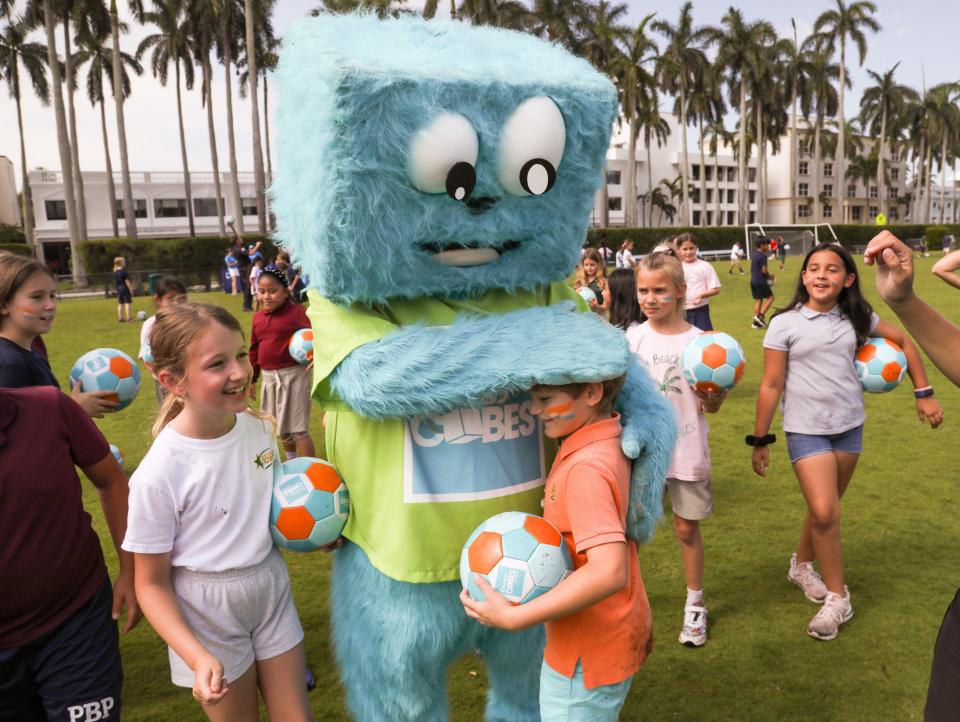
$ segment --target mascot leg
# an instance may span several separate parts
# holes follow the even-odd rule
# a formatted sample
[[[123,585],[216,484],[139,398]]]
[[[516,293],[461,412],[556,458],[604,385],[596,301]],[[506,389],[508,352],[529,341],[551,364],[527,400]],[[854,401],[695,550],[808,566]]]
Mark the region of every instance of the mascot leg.
[[[335,650],[351,713],[357,722],[445,722],[448,718],[446,671],[449,663],[469,649],[467,618],[459,601],[460,584],[456,582],[417,584],[396,581],[377,571],[359,546],[348,542],[334,555],[331,612]]]
[[[543,626],[539,625],[521,632],[505,632],[487,628],[481,636],[479,646],[486,661],[490,687],[485,718],[486,722],[540,722],[539,699],[539,684],[545,639]]]

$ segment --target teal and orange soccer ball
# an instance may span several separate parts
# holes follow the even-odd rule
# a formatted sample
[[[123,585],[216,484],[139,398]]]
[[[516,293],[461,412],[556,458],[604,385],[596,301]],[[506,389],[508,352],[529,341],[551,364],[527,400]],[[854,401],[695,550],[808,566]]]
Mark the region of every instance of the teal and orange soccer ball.
[[[300,329],[292,335],[288,344],[288,350],[293,360],[302,365],[308,364],[313,358],[313,333],[311,329]]]
[[[688,384],[698,391],[719,393],[734,388],[741,378],[745,369],[745,355],[742,348],[736,340],[727,333],[715,331],[706,331],[691,339],[681,352],[681,371]]]
[[[280,465],[275,474],[270,516],[270,530],[274,540],[281,547],[300,552],[310,552],[335,541],[340,535],[349,515],[349,496],[345,485],[335,467],[324,460],[311,457],[298,457]]]
[[[139,391],[141,377],[139,368],[132,358],[120,350],[109,348],[99,348],[86,353],[77,360],[70,371],[71,385],[80,382],[82,392],[92,392],[105,391],[110,393],[109,398],[117,402],[116,411],[122,410],[131,404]]]
[[[462,549],[460,563],[461,583],[473,599],[483,601],[485,597],[475,582],[474,575],[479,574],[510,601],[516,604],[525,603],[547,592],[573,572],[573,564],[567,547],[559,531],[549,522],[541,517],[521,512],[506,512],[494,516],[482,523],[470,536]]]
[[[900,384],[907,370],[907,359],[902,349],[895,343],[886,338],[876,337],[870,339],[856,351],[855,368],[863,390],[870,393],[884,393],[892,390]]]

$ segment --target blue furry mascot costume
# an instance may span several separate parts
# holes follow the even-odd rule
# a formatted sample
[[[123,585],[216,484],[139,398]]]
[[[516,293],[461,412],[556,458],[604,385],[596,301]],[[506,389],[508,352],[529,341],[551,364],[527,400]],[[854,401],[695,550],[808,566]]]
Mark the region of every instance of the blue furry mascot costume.
[[[446,670],[451,661],[475,648],[486,658],[490,683],[486,719],[516,722],[539,720],[538,689],[543,643],[542,627],[512,634],[481,627],[466,617],[458,600],[458,552],[475,527],[494,514],[510,510],[540,513],[547,464],[555,449],[545,447],[539,421],[530,415],[528,389],[535,383],[555,384],[611,378],[630,370],[621,401],[624,451],[635,460],[628,524],[631,537],[647,542],[660,514],[664,475],[674,441],[675,423],[666,402],[632,359],[621,332],[590,312],[565,282],[578,260],[618,104],[614,86],[586,62],[529,35],[456,23],[351,15],[308,18],[287,34],[280,63],[280,171],[272,189],[279,238],[311,280],[310,315],[315,334],[315,399],[326,411],[326,450],[351,492],[351,514],[343,535],[349,540],[334,558],[332,609],[335,648],[351,712],[359,722],[439,721],[447,719]]]

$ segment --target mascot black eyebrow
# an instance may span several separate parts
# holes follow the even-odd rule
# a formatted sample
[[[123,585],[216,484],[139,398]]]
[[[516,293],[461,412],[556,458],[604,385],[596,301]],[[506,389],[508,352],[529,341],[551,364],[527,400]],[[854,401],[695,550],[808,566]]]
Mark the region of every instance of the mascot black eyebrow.
[[[589,312],[565,282],[579,258],[617,107],[616,91],[610,81],[581,59],[529,35],[459,23],[352,15],[309,18],[288,32],[280,59],[280,170],[272,190],[280,240],[310,279],[310,311],[315,337],[315,400],[327,411],[326,450],[349,488],[352,509],[344,534],[348,541],[334,556],[332,603],[335,648],[352,715],[362,722],[446,720],[445,680],[448,663],[470,650],[481,650],[489,670],[488,720],[539,721],[538,691],[543,628],[510,634],[482,627],[465,616],[459,600],[459,550],[476,525],[508,509],[540,514],[546,466],[555,449],[546,447],[538,421],[529,414],[528,389],[535,383],[557,384],[629,376],[621,401],[624,451],[635,459],[627,533],[647,542],[661,513],[662,487],[676,432],[671,410],[629,353],[621,332]]]

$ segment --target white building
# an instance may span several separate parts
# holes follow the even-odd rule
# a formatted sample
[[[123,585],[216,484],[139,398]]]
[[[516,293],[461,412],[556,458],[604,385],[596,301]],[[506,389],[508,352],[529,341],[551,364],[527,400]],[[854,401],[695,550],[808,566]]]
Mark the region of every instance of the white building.
[[[20,216],[17,189],[14,176],[13,163],[5,156],[0,155],[0,225],[20,226]]]
[[[952,183],[948,183],[944,189],[944,207],[943,222],[946,224],[953,224],[960,216],[960,179],[954,179]],[[941,189],[939,184],[933,186],[931,193],[931,201],[930,224],[940,223],[941,216],[940,211],[940,205]]]

